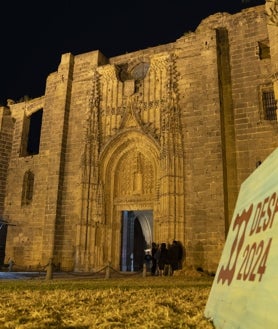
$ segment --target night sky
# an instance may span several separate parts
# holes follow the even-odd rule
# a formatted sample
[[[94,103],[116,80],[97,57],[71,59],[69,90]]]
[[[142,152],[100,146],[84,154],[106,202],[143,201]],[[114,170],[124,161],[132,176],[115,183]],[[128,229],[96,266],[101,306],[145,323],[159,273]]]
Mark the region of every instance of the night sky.
[[[44,94],[46,79],[49,74],[57,70],[62,54],[69,52],[76,55],[95,50],[100,50],[107,58],[167,43],[173,42],[187,32],[194,31],[203,19],[214,13],[221,12],[236,13],[247,7],[265,4],[265,0],[201,0],[144,0],[132,2],[125,0],[112,1],[76,0],[50,0],[46,1],[36,0],[10,0],[1,2],[0,7],[1,20],[0,37],[1,46],[0,51],[0,105],[5,105],[8,98],[18,101],[26,95],[32,98],[38,97]]]

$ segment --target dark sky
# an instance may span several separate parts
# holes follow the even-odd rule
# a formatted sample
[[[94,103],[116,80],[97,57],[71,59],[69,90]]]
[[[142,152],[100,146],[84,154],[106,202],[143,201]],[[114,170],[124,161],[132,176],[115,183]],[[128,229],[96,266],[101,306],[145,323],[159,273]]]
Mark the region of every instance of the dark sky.
[[[181,37],[185,32],[194,31],[203,19],[214,13],[221,12],[235,13],[245,8],[257,5],[265,4],[265,0],[142,0],[138,1],[118,0],[105,1],[101,0],[35,0],[2,0],[0,4],[0,20],[1,24],[0,33],[0,105],[5,105],[8,98],[18,101],[25,95],[34,98],[43,95],[47,76],[57,70],[62,54],[69,52],[75,55],[99,49],[106,57],[110,57],[142,49],[172,42]]]

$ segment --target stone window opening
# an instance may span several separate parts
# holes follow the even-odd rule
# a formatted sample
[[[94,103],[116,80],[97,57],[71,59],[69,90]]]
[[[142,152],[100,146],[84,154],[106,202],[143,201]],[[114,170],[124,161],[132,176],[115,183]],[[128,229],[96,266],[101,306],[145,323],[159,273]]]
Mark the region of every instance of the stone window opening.
[[[139,81],[144,79],[148,72],[149,71],[150,63],[146,62],[142,62],[132,67],[134,68],[130,69],[128,64],[127,63],[120,65],[118,65],[118,73],[120,81],[124,82],[127,80],[134,80],[138,82]]]
[[[34,174],[29,170],[25,172],[23,179],[22,194],[21,205],[24,206],[30,205],[32,203],[33,195],[34,178]]]
[[[143,80],[148,72],[150,65],[150,64],[146,62],[143,62],[138,64],[132,69],[131,74],[132,78],[136,80]]]
[[[277,121],[276,104],[275,96],[274,94],[274,90],[272,89],[273,90],[268,89],[270,90],[262,90],[262,100],[263,112],[263,116],[264,120],[273,120]]]
[[[43,109],[39,109],[39,110],[33,113],[29,116],[25,116],[24,118],[22,135],[21,152],[21,156],[28,156],[32,155],[39,154],[40,145],[41,127],[42,123]]]
[[[270,58],[270,50],[269,41],[267,40],[262,40],[264,41],[259,41],[258,44],[258,55],[260,59],[261,60]]]

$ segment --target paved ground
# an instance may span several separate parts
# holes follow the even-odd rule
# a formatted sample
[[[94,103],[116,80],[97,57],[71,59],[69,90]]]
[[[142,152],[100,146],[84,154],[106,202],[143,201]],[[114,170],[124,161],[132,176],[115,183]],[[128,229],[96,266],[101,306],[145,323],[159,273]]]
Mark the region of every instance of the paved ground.
[[[102,271],[92,273],[76,272],[53,272],[51,279],[61,279],[65,280],[67,279],[72,280],[91,279],[108,278],[135,277],[150,276],[150,273],[142,272],[120,272],[110,268],[110,270],[102,269]],[[31,272],[23,271],[14,271],[10,272],[6,269],[0,270],[0,281],[5,280],[17,280],[40,279],[49,279],[46,271],[29,271]],[[204,280],[204,282],[211,281],[213,280],[213,277],[198,272],[193,270],[181,274],[189,281],[196,279],[200,284],[200,281]]]
[[[46,279],[46,277],[47,273],[45,271],[39,272],[23,272],[15,271],[17,272],[0,271],[0,281],[3,280],[17,280],[40,279]],[[88,273],[68,272],[53,272],[52,274],[52,278],[55,279],[82,279],[105,278],[107,274],[106,272],[96,273]],[[115,272],[111,271],[110,276],[111,277],[119,277],[124,276],[122,277],[131,276],[142,276],[142,273],[136,273],[134,272],[129,274],[125,273]]]
[[[44,272],[43,274],[38,272],[0,272],[0,280],[11,279],[25,279],[38,277],[42,276],[41,277],[45,276]]]

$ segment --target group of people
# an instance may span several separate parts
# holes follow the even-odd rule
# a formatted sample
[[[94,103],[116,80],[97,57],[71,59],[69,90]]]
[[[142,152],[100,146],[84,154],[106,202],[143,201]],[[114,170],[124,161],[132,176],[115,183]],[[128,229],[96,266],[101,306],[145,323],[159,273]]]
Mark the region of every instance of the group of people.
[[[180,242],[174,240],[168,247],[165,242],[159,245],[154,242],[152,244],[151,253],[147,253],[145,256],[145,262],[150,265],[150,269],[151,275],[157,275],[161,276],[166,275],[173,275],[174,271],[182,268],[182,260],[184,256],[184,251],[182,246]]]

